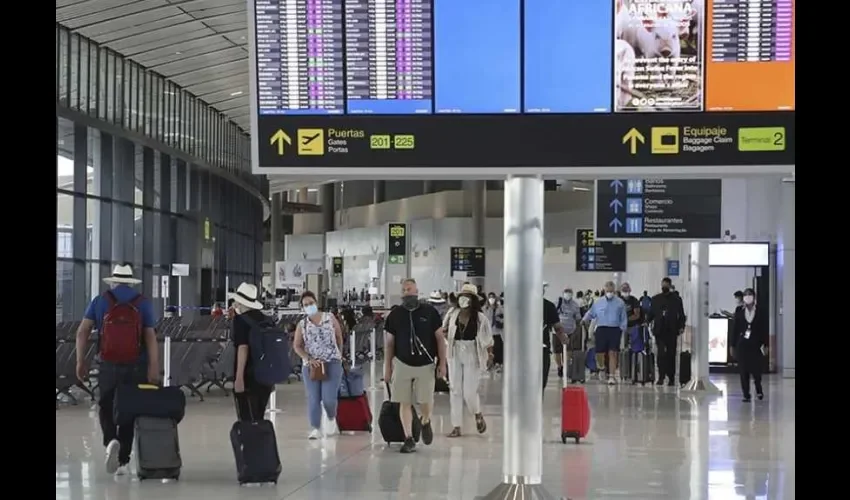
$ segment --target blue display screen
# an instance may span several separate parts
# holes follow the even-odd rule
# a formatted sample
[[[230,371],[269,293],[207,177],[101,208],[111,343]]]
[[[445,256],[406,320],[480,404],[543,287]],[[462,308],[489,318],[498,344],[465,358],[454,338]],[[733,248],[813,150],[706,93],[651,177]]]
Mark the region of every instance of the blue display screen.
[[[611,109],[613,77],[612,56],[613,38],[612,34],[614,2],[610,0],[525,0],[524,13],[524,111],[528,113],[578,113],[607,112]]]
[[[434,47],[435,109],[436,113],[517,113],[521,111],[520,12],[521,0],[434,0]],[[604,34],[610,38],[610,28]],[[610,61],[610,49],[606,55]]]

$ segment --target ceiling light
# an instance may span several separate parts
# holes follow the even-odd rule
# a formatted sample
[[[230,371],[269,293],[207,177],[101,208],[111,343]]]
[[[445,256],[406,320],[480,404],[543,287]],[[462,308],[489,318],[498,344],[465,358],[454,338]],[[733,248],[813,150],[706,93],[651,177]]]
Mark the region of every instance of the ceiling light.
[[[175,55],[181,55],[182,53],[181,51],[177,51],[176,50]]]
[[[588,192],[590,191],[590,188],[585,187],[581,186],[573,186],[572,189],[573,191]]]
[[[235,91],[237,92],[233,92],[229,95],[233,97],[242,95],[243,93],[243,91]]]

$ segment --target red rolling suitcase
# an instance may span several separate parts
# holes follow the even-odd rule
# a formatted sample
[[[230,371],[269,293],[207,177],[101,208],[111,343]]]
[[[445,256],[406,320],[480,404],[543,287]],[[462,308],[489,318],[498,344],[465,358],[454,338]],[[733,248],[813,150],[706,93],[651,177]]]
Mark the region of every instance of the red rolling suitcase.
[[[582,439],[586,437],[590,428],[590,410],[586,391],[584,387],[578,386],[569,386],[567,382],[566,370],[563,379],[562,406],[562,442],[566,443],[567,439],[572,438],[577,444]],[[566,358],[566,347],[564,347],[564,355]]]
[[[368,399],[365,392],[361,395],[352,397],[339,397],[338,402],[337,417],[336,422],[340,431],[372,431],[372,415]]]

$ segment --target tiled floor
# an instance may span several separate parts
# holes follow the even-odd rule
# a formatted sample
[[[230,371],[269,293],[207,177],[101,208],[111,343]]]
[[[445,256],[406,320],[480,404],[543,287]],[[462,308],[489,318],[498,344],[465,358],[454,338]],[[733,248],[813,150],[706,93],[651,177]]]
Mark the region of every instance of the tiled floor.
[[[286,409],[274,417],[284,469],[277,487],[237,487],[228,433],[235,416],[231,399],[212,394],[204,403],[191,401],[179,430],[184,466],[179,483],[139,482],[133,478],[114,479],[103,471],[101,439],[95,414],[88,406],[63,407],[56,412],[56,500],[108,499],[230,500],[245,499],[329,500],[430,499],[470,500],[491,490],[501,479],[501,399],[498,380],[490,381],[485,409],[490,429],[485,436],[472,435],[453,440],[442,437],[448,430],[448,396],[437,395],[436,438],[432,447],[420,446],[417,455],[399,455],[397,448],[387,449],[377,434],[345,435],[319,442],[307,442],[303,393],[299,383],[280,388],[277,405]],[[574,499],[793,499],[795,488],[795,381],[768,378],[766,401],[743,405],[736,377],[719,377],[715,380],[726,396],[700,402],[678,396],[674,389],[616,387],[588,384],[593,416],[591,435],[586,443],[563,445],[559,438],[559,389],[548,389],[545,404],[544,482],[551,493]],[[383,397],[381,390],[370,399],[375,407]]]

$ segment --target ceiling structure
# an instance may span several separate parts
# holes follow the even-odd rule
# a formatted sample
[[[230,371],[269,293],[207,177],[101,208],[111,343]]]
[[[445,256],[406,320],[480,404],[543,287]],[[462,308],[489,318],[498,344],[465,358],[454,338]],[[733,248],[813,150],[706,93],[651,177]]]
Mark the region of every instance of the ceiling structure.
[[[167,78],[221,112],[247,132],[250,128],[248,38],[246,0],[56,0],[56,22],[71,29]]]

